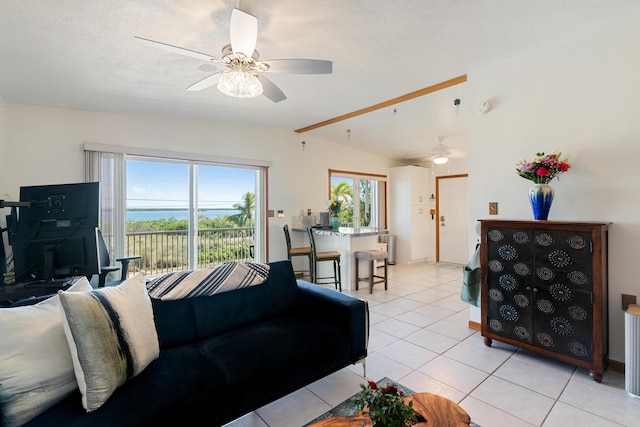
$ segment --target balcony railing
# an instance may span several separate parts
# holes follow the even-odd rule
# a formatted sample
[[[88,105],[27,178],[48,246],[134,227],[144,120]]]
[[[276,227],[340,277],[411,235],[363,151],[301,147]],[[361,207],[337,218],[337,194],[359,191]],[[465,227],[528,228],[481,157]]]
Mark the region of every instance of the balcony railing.
[[[171,272],[189,269],[188,252],[188,242],[189,236],[186,230],[176,231],[144,232],[126,233],[126,256],[141,255],[141,261],[133,263],[130,269],[131,273],[143,271],[148,278]],[[197,260],[194,268],[210,268],[225,262],[236,261],[240,262],[253,261],[254,233],[254,228],[250,227],[242,228],[223,228],[198,230],[197,239]]]

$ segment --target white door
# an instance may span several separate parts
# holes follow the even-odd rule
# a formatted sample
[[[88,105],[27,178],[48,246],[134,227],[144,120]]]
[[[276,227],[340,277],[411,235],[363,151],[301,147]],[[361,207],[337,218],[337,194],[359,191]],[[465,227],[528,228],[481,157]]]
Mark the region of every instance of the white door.
[[[438,209],[438,230],[439,236],[438,261],[465,264],[468,262],[469,255],[468,228],[468,180],[466,175],[462,176],[442,177],[437,177]]]

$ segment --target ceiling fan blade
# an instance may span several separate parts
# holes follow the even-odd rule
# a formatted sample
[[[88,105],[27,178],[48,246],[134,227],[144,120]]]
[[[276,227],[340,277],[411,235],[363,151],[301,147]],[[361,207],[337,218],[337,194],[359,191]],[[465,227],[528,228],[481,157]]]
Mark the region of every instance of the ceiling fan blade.
[[[150,40],[145,38],[134,36],[135,40],[140,43],[163,50],[170,52],[187,56],[194,58],[209,61],[216,59],[209,55],[195,51],[179,47],[156,41]]]
[[[221,71],[214,74],[204,78],[193,84],[187,88],[187,91],[199,91],[207,88],[217,83],[219,79],[220,75],[222,71]]]
[[[244,54],[247,58],[251,58],[255,49],[257,38],[257,18],[254,16],[240,10],[234,8],[232,12],[230,26],[230,40],[232,48],[234,54],[240,53]]]
[[[449,147],[444,144],[440,141],[439,141],[437,145],[433,147],[432,152],[435,153],[443,153],[447,151],[448,151]]]
[[[269,65],[268,72],[277,73],[300,74],[332,74],[332,61],[309,59],[277,59],[273,60],[260,61]]]
[[[275,103],[285,100],[287,97],[272,81],[265,77],[259,74],[256,74],[263,88],[263,95]]]

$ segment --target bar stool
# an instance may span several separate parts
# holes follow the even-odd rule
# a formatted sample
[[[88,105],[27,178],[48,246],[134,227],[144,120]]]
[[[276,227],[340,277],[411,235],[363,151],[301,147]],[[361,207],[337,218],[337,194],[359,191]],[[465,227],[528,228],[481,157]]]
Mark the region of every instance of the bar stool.
[[[311,266],[311,281],[316,284],[327,283],[331,282],[319,282],[322,280],[332,279],[336,288],[342,293],[341,282],[341,275],[340,262],[341,254],[336,251],[323,251],[317,252],[313,232],[311,228],[307,228],[309,239],[311,246],[312,261]],[[328,276],[324,277],[317,277],[317,262],[329,261],[333,263],[333,267],[334,273],[333,277]]]
[[[288,258],[291,262],[293,256],[304,256],[308,258],[309,264],[309,270],[302,270],[294,271],[297,277],[304,277],[305,273],[308,273],[308,275],[312,280],[312,275],[311,270],[312,262],[311,247],[291,247],[291,240],[288,225],[285,224],[283,228],[284,233],[287,247],[287,252]]]
[[[384,283],[384,289],[387,290],[388,284],[388,254],[386,251],[376,250],[370,250],[366,251],[355,251],[355,275],[356,279],[355,288],[358,291],[359,281],[368,281],[369,287],[369,293],[371,294],[373,289],[373,285],[377,283]],[[364,278],[359,278],[359,261],[361,260],[369,261],[369,276]],[[375,274],[375,261],[382,260],[384,261],[384,275],[382,276]],[[375,279],[382,279],[376,281]]]

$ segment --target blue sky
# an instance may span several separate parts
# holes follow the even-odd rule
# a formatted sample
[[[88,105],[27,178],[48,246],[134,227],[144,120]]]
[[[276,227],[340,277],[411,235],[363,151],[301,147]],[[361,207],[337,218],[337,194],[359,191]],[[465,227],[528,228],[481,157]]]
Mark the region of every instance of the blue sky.
[[[155,161],[127,160],[127,208],[187,208],[189,187],[188,165],[184,163],[176,163]],[[249,191],[255,194],[255,170],[251,169],[221,167],[205,165],[198,165],[198,192],[199,208],[229,208],[235,203],[242,202],[242,195]]]

